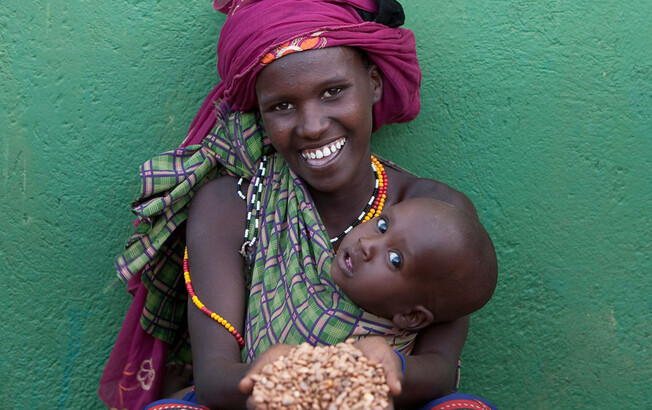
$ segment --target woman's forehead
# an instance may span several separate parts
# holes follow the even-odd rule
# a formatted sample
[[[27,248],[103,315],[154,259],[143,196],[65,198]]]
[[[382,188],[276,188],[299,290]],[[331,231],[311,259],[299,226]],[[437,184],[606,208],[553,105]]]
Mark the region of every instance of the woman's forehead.
[[[316,81],[324,82],[329,79],[349,75],[364,67],[362,59],[354,49],[347,47],[335,47],[323,49],[303,51],[287,55],[274,61],[262,69],[256,78],[256,91],[277,87],[280,79],[290,80],[299,77],[307,77],[313,73]]]

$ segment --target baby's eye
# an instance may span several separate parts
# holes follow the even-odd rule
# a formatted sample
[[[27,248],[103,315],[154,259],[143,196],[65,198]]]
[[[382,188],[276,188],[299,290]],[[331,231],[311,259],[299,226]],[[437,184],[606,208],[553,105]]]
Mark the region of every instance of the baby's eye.
[[[402,259],[400,254],[394,251],[389,251],[389,259],[391,264],[396,268],[400,268],[402,264]]]
[[[274,111],[282,111],[291,109],[294,106],[290,103],[284,102],[276,105],[273,108]]]
[[[333,87],[324,91],[324,95],[323,93],[324,98],[329,98],[334,96],[338,94],[342,91],[342,89],[338,87]]]
[[[378,218],[376,223],[377,225],[377,227],[380,232],[381,233],[385,233],[387,230],[387,222],[382,218]]]

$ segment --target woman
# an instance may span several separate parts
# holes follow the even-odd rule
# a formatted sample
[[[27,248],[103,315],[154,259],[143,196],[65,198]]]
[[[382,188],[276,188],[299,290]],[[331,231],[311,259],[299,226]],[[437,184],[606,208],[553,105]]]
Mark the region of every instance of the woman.
[[[118,273],[138,290],[103,377],[100,395],[113,405],[138,407],[159,394],[161,374],[168,352],[186,362],[190,351],[185,330],[184,288],[180,273],[182,250],[187,242],[192,278],[188,275],[189,291],[197,290],[187,309],[197,403],[216,408],[242,408],[251,389],[249,374],[302,340],[330,345],[351,336],[367,337],[357,343],[368,357],[383,362],[398,407],[415,406],[454,391],[456,365],[467,335],[469,317],[421,330],[414,344],[390,323],[360,310],[339,292],[327,275],[334,252],[351,226],[382,213],[382,208],[417,196],[446,201],[476,216],[474,207],[464,195],[440,182],[419,178],[389,166],[385,167],[370,155],[370,134],[384,124],[412,120],[418,112],[420,75],[412,32],[395,27],[402,23],[402,10],[396,1],[369,1],[259,0],[215,1],[213,6],[229,14],[218,43],[218,69],[223,80],[206,99],[182,148],[160,155],[142,166],[143,194],[135,210],[141,222],[126,251],[118,260]],[[405,358],[405,374],[401,374],[401,361],[382,337],[393,339],[395,349],[413,353]]]

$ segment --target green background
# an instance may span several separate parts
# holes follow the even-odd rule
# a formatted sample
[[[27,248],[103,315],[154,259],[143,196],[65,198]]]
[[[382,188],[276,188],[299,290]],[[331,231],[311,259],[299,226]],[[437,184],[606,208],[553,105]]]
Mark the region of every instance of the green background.
[[[498,290],[489,304],[475,316],[463,357],[462,390],[487,397],[503,409],[609,408],[648,408],[652,397],[651,327],[652,99],[652,3],[647,0],[466,1],[404,0],[408,27],[415,31],[424,78],[421,113],[413,123],[383,127],[374,139],[374,150],[416,173],[444,181],[470,195],[496,245],[500,267]],[[129,302],[124,286],[114,284],[113,262],[131,229],[130,202],[137,193],[136,169],[146,158],[179,144],[203,97],[217,81],[215,47],[223,17],[207,1],[135,0],[93,1],[46,1],[4,0],[0,13],[0,300],[0,398],[10,408],[101,408],[95,388]]]

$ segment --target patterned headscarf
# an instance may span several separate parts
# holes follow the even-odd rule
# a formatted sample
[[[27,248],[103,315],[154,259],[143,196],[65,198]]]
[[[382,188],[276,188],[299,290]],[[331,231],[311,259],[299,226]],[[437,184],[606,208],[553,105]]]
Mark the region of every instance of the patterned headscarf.
[[[215,103],[226,104],[232,110],[249,111],[256,107],[255,84],[257,75],[266,64],[293,51],[328,47],[347,46],[361,48],[379,68],[383,76],[383,97],[374,107],[373,130],[379,129],[384,124],[409,121],[415,118],[420,109],[419,92],[421,73],[417,60],[414,35],[410,30],[393,27],[373,21],[365,21],[362,16],[372,16],[379,11],[377,3],[371,0],[214,0],[214,8],[229,15],[221,31],[217,52],[218,56],[218,71],[222,80],[207,97],[192,124],[184,145],[199,143],[216,124],[213,112]],[[398,6],[395,1],[384,0]]]

